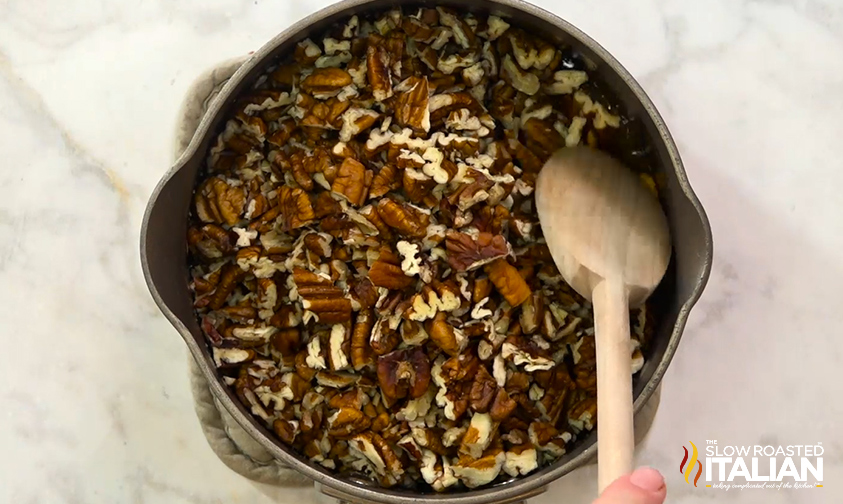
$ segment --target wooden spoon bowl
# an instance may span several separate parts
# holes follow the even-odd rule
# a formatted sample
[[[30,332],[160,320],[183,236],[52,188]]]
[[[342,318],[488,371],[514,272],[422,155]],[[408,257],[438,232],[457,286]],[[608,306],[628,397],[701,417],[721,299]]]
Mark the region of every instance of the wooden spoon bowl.
[[[549,159],[538,176],[536,187],[536,202],[540,223],[553,259],[565,280],[581,295],[592,302],[594,307],[599,423],[598,434],[598,483],[600,492],[617,478],[631,471],[634,445],[632,407],[632,379],[630,350],[629,309],[643,304],[659,284],[667,269],[671,253],[671,246],[667,220],[657,200],[632,171],[607,154],[589,147],[575,147],[560,150]]]

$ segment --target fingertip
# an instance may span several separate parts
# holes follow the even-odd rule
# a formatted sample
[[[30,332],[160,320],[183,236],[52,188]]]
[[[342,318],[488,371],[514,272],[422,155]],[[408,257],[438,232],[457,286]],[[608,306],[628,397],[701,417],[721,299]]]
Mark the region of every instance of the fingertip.
[[[646,466],[636,469],[629,477],[630,483],[644,490],[655,493],[665,489],[665,483],[664,478],[658,470]]]
[[[660,472],[650,467],[642,467],[629,474],[620,478],[607,487],[594,504],[663,504],[666,497],[666,487],[664,479]]]

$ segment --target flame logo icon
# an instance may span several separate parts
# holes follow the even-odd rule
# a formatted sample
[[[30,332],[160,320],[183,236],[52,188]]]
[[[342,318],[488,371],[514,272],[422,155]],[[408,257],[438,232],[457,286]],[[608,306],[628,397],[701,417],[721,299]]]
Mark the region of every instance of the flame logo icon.
[[[694,486],[696,487],[702,471],[701,463],[698,459],[698,451],[694,443],[689,441],[692,447],[692,452],[689,462],[689,452],[687,448],[683,446],[684,452],[685,452],[684,457],[680,465],[680,473],[684,475],[686,483],[690,483],[689,478],[694,468],[695,463],[697,466],[697,472],[693,482]],[[686,462],[688,463],[686,468]]]

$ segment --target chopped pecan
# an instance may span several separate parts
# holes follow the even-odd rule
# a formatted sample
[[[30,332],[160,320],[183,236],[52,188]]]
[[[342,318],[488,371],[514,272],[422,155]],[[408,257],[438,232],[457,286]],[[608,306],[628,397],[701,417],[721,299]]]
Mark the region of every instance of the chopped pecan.
[[[367,49],[367,73],[368,81],[371,87],[374,98],[378,101],[383,101],[393,96],[391,69],[390,68],[390,55],[386,48],[370,39],[369,45]]]
[[[378,358],[378,383],[383,394],[392,401],[406,397],[413,399],[421,397],[427,390],[431,378],[430,371],[430,364],[427,356],[422,348],[417,347],[413,349],[397,350]]]
[[[348,142],[356,136],[366,131],[373,126],[376,121],[380,116],[376,111],[355,107],[350,107],[342,115],[342,126],[339,137],[342,142]]]
[[[329,279],[302,268],[294,268],[293,273],[293,280],[298,287],[301,293],[301,287],[319,285],[326,286],[331,284]]]
[[[390,289],[403,289],[408,287],[414,282],[414,278],[409,276],[405,275],[401,267],[382,260],[377,260],[369,269],[369,278],[373,285]]]
[[[431,97],[429,104],[431,115],[431,122],[435,124],[441,124],[444,120],[452,112],[459,109],[466,109],[470,112],[476,114],[482,112],[482,107],[470,94],[463,92],[447,93],[437,94]]]
[[[219,281],[220,275],[220,270],[218,269],[204,277],[200,276],[194,278],[191,287],[195,294],[198,298],[197,301],[208,300],[202,297],[213,291]]]
[[[492,284],[488,277],[482,277],[474,280],[473,289],[471,292],[471,299],[473,303],[478,303],[489,296],[491,292],[492,288]]]
[[[521,392],[526,392],[530,386],[530,378],[527,373],[519,372],[514,372],[508,379],[506,383],[506,390],[511,394]]]
[[[378,433],[382,432],[389,427],[390,421],[391,421],[390,414],[386,412],[380,412],[375,418],[372,422],[372,431]]]
[[[315,217],[311,203],[306,192],[299,188],[294,189],[284,185],[279,191],[279,205],[284,221],[284,230],[286,231],[302,227],[310,223]]]
[[[363,431],[370,427],[371,421],[362,411],[352,408],[341,408],[327,419],[329,429],[329,435],[341,438],[345,438]]]
[[[446,320],[446,314],[443,312],[438,312],[434,319],[426,323],[426,329],[432,341],[448,355],[455,356],[464,350],[467,344],[468,339],[460,329],[456,328]]]
[[[596,361],[595,342],[593,336],[584,336],[571,346],[573,356],[575,381],[581,389],[596,391]]]
[[[528,95],[534,95],[540,90],[540,82],[538,76],[530,72],[522,70],[509,55],[505,55],[501,64],[501,74],[504,79],[516,89]]]
[[[553,126],[545,121],[533,117],[521,126],[527,137],[527,142],[526,147],[537,155],[540,159],[547,159],[558,149],[565,146],[565,140]]]
[[[341,195],[354,205],[361,206],[365,202],[367,186],[366,185],[366,171],[364,166],[357,161],[351,158],[346,158],[341,165],[337,176],[332,186],[332,191],[337,194]]]
[[[298,422],[294,420],[290,420],[276,419],[273,424],[273,430],[279,437],[283,441],[288,444],[292,444],[294,441],[299,430],[298,427]]]
[[[282,306],[269,320],[270,325],[281,328],[289,328],[298,326],[301,321],[301,316],[298,312],[295,306],[288,305],[286,306]]]
[[[221,227],[213,224],[207,224],[198,229],[193,227],[188,230],[188,244],[197,251],[204,259],[218,259],[229,254],[235,249],[230,234]]]
[[[198,189],[194,201],[197,214],[203,222],[213,222],[231,225],[238,223],[245,209],[245,192],[243,186],[232,187],[220,178],[211,178]]]
[[[372,184],[369,193],[369,198],[378,198],[385,195],[392,190],[396,190],[401,187],[401,175],[398,169],[394,166],[386,163],[373,178]]]
[[[290,139],[297,128],[297,124],[295,120],[291,118],[288,118],[277,123],[277,128],[274,132],[267,136],[267,143],[268,143],[277,147],[283,147]]]
[[[354,281],[351,291],[352,296],[360,305],[362,310],[368,309],[374,306],[378,296],[376,290],[370,279],[365,278]]]
[[[556,424],[565,408],[569,393],[573,391],[576,387],[568,372],[567,367],[559,365],[549,372],[550,376],[544,386],[544,395],[540,398],[537,406],[544,411],[546,417],[550,419],[551,423]],[[596,383],[593,392],[596,392]]]
[[[404,191],[408,199],[412,202],[418,204],[422,203],[430,194],[432,190],[436,185],[436,181],[424,173],[414,169],[409,168],[404,170],[402,183]]]
[[[245,272],[238,266],[229,263],[224,266],[221,272],[219,282],[216,288],[210,297],[209,307],[213,310],[218,310],[224,305],[227,299],[245,275]]]
[[[305,381],[309,382],[316,376],[316,370],[310,367],[307,362],[308,354],[309,354],[308,349],[303,349],[295,356],[295,369],[297,374]]]
[[[384,197],[378,203],[378,212],[380,216],[386,224],[395,229],[402,235],[413,238],[421,238],[426,235],[429,222],[429,216],[423,212],[401,203],[392,198]]]
[[[373,324],[373,315],[371,309],[367,309],[358,313],[353,330],[351,345],[351,355],[353,367],[358,370],[363,368],[372,363],[371,349],[369,346],[369,340]]]
[[[493,207],[489,206],[485,206],[475,215],[475,219],[472,223],[479,231],[494,234],[498,234],[502,233],[506,222],[513,222],[513,220],[509,219],[510,215],[509,211],[502,205],[498,204]],[[532,223],[528,223],[527,227],[526,235],[520,234],[521,237],[526,239],[530,237],[530,232],[532,229]],[[516,224],[516,235],[520,231]]]
[[[337,68],[321,68],[315,70],[301,82],[302,89],[310,93],[325,93],[338,92],[344,87],[352,84],[352,77],[347,71]]]
[[[251,362],[258,356],[254,349],[234,348],[213,348],[213,358],[216,365],[221,371],[227,371],[240,368],[244,364]]]
[[[544,318],[545,310],[544,295],[540,292],[534,292],[530,297],[525,300],[521,309],[520,324],[523,334],[532,334],[538,329]]]
[[[528,149],[516,139],[509,139],[509,148],[513,156],[519,163],[524,171],[530,173],[538,173],[541,169],[543,165],[542,161],[532,152]]]
[[[330,285],[331,281],[300,268],[295,268],[293,272],[293,280],[296,285],[298,294],[302,299],[302,307],[316,315],[321,323],[328,324],[337,324],[350,321],[352,308],[350,300],[344,297],[343,289]]]
[[[315,376],[317,384],[323,387],[338,389],[349,387],[357,383],[358,377],[350,373],[338,372],[334,372],[318,371]]]
[[[330,245],[332,238],[330,235],[319,233],[309,233],[304,236],[304,244],[308,251],[320,258],[326,258],[331,256],[332,251]]]
[[[388,319],[381,319],[375,323],[372,333],[369,340],[369,344],[371,348],[376,355],[384,355],[390,352],[397,347],[400,342],[400,338],[398,332],[390,326]]]
[[[496,235],[480,232],[476,238],[468,234],[454,231],[449,231],[446,235],[446,247],[448,251],[448,264],[457,271],[470,271],[505,256],[509,255],[511,251],[505,238],[501,235]]]
[[[351,349],[351,328],[350,324],[336,324],[332,326],[328,344],[328,361],[332,370],[337,371],[344,370],[351,367],[350,357]]]
[[[515,268],[503,259],[498,259],[486,266],[486,270],[489,277],[496,288],[512,307],[518,306],[527,300],[531,294],[530,288]]]
[[[335,409],[350,408],[363,411],[364,406],[369,405],[369,396],[360,388],[347,390],[335,396],[328,401],[328,406]]]
[[[400,92],[395,103],[395,120],[398,125],[411,127],[418,132],[426,132],[430,130],[430,111],[428,106],[429,98],[429,89],[427,77],[416,77],[414,76],[401,83],[398,88]]]
[[[505,389],[499,388],[490,409],[490,414],[493,421],[497,422],[501,422],[508,418],[514,411],[518,404],[513,400],[511,398]]]
[[[437,313],[452,312],[460,308],[461,304],[459,297],[460,293],[458,288],[450,282],[444,283],[436,280],[432,280],[429,285],[424,286],[421,292],[413,296],[411,306],[405,314],[405,317],[412,321],[424,321],[433,318]]]
[[[427,340],[429,336],[422,324],[419,323],[412,320],[404,320],[400,327],[400,333],[404,343],[409,346],[421,345]]]
[[[332,97],[325,101],[316,102],[299,124],[302,126],[309,126],[326,129],[338,129],[345,125],[344,115],[351,105],[351,102],[339,99],[339,97]],[[315,96],[323,97],[327,95],[321,94]],[[305,129],[306,134],[308,129]]]
[[[321,219],[324,217],[338,214],[341,210],[339,203],[334,199],[331,196],[329,192],[322,192],[317,196],[314,211],[314,218]]]
[[[373,224],[378,231],[380,237],[384,240],[390,242],[393,240],[393,234],[391,230],[381,218],[375,206],[369,205],[361,209],[360,212],[363,216]]]
[[[297,329],[285,329],[274,333],[270,339],[272,349],[279,353],[286,363],[291,363],[295,361],[295,357],[300,349],[301,343],[300,331]]]
[[[290,373],[284,376],[284,380],[288,385],[293,394],[292,401],[301,401],[305,395],[311,388],[310,383],[301,378],[298,374]]]
[[[480,365],[470,390],[470,406],[473,411],[481,413],[486,413],[489,409],[493,400],[496,396],[497,388],[498,388],[494,378],[489,373],[485,367]]]
[[[492,442],[494,426],[490,416],[484,413],[474,413],[471,418],[468,428],[461,442],[460,449],[460,453],[468,455],[472,458],[479,458]]]

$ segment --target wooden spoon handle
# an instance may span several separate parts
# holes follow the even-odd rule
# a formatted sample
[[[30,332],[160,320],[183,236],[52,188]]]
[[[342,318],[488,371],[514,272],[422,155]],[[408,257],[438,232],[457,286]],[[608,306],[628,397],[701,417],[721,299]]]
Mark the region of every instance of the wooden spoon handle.
[[[598,489],[600,493],[616,479],[632,471],[634,442],[629,316],[628,295],[621,279],[606,279],[599,283],[593,291],[593,301],[595,324],[597,378],[598,444]]]

